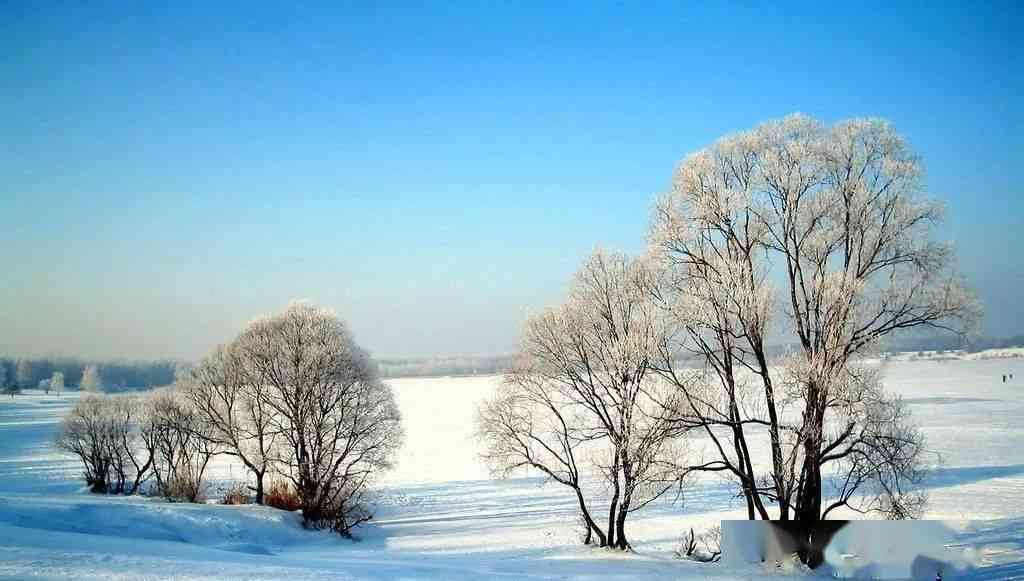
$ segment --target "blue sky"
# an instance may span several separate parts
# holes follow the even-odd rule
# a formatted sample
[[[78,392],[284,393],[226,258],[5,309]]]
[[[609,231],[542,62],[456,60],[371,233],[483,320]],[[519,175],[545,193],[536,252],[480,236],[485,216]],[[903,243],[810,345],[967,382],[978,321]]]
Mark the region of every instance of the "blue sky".
[[[797,110],[830,122],[859,115],[887,117],[924,158],[931,194],[947,202],[948,223],[942,234],[958,246],[961,267],[989,309],[984,331],[995,336],[1024,332],[1022,229],[1022,10],[1017,3],[686,3],[327,3],[300,7],[255,3],[3,3],[0,7],[0,251],[5,281],[0,290],[0,353],[193,358],[239,331],[247,320],[300,296],[337,309],[364,344],[379,356],[495,353],[513,350],[523,315],[557,300],[583,256],[597,244],[632,251],[640,250],[653,197],[666,188],[677,160],[720,136]]]

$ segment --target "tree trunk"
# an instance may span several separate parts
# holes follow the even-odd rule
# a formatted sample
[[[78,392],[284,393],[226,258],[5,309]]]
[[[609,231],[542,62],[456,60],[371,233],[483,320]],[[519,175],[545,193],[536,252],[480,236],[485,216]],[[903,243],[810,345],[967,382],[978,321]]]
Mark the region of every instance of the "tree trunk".
[[[616,452],[616,460],[613,467],[612,477],[613,481],[613,493],[609,509],[607,541],[607,546],[612,547],[616,546],[616,541],[618,536],[616,526],[616,521],[620,490],[618,474],[619,468],[618,455]]]
[[[624,503],[619,506],[616,522],[617,534],[616,543],[615,547],[621,550],[626,550],[630,548],[625,532],[625,522],[627,514],[627,507]]]
[[[748,486],[744,483],[742,483],[743,491],[747,507],[747,515],[748,520],[755,520],[756,516],[754,510],[754,506],[752,497],[752,493]]]
[[[613,496],[609,511],[607,541],[605,546],[614,547],[617,539],[616,528],[616,521],[618,502],[618,490],[616,489]]]
[[[599,546],[606,546],[607,539],[604,533],[594,521],[589,511],[586,506],[584,498],[578,486],[575,490],[581,513],[588,528],[584,542],[584,544],[590,545],[592,538],[592,533],[596,533],[598,537]]]
[[[255,503],[258,505],[264,505],[264,480],[265,472],[256,472],[255,475],[256,479],[255,494]]]
[[[758,340],[754,345],[754,350],[761,372],[762,381],[764,388],[766,408],[769,416],[769,432],[771,443],[774,482],[780,511],[779,520],[789,520],[790,500],[788,496],[787,481],[783,456],[778,416],[774,393],[774,387],[768,369],[768,365],[762,342]]]
[[[805,446],[805,456],[803,470],[804,481],[794,514],[795,520],[807,522],[816,522],[821,520],[821,472],[817,446],[809,442]]]
[[[802,485],[797,502],[794,519],[806,522],[817,522],[821,520],[822,489],[821,472],[821,448],[824,412],[824,406],[818,403],[820,397],[818,388],[812,384],[808,387],[809,393],[808,404],[812,408],[806,412],[810,415],[805,422],[805,429],[807,433],[804,443],[804,457],[802,469]]]
[[[129,493],[129,495],[133,495],[137,493],[141,484],[145,478],[146,473],[149,471],[152,465],[152,455],[144,466],[136,471],[136,475]]]

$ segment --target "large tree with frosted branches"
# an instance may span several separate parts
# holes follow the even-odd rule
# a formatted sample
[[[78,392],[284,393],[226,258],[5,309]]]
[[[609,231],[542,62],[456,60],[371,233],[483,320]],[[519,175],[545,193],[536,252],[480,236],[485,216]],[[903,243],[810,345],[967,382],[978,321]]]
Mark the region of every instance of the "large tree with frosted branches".
[[[951,248],[934,236],[942,208],[925,194],[920,160],[885,120],[853,119],[828,126],[800,114],[727,137],[687,157],[677,169],[671,191],[658,202],[650,232],[652,256],[662,269],[653,291],[674,326],[662,347],[660,371],[679,385],[689,406],[680,421],[705,429],[716,445],[716,457],[698,468],[731,473],[742,488],[751,517],[769,518],[768,505],[777,504],[779,517],[815,522],[838,508],[881,512],[896,519],[915,515],[921,510],[922,442],[899,401],[883,393],[878,369],[863,361],[882,340],[901,330],[930,327],[964,334],[978,317],[974,298],[954,271]],[[772,455],[767,469],[758,469],[749,440],[763,436]],[[772,360],[766,348],[768,338],[797,346],[786,358]],[[678,360],[685,353],[697,353],[707,365],[698,373],[681,369]]]

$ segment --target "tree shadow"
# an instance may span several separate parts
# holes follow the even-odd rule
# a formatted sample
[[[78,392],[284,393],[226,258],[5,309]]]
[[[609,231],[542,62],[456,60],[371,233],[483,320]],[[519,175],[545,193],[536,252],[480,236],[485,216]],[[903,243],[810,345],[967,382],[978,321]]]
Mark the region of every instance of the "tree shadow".
[[[1024,475],[1024,464],[959,467],[949,468],[938,468],[932,471],[926,478],[922,488],[929,489],[943,488],[985,481],[990,479],[1010,477]]]

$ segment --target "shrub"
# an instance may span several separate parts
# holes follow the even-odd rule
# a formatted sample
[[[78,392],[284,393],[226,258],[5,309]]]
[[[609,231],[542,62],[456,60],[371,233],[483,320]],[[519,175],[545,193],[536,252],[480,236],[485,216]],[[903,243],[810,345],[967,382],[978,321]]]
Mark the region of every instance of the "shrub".
[[[246,486],[240,483],[235,483],[225,492],[221,503],[227,505],[235,505],[250,504],[251,500]]]
[[[701,534],[695,534],[691,527],[689,533],[684,535],[680,545],[674,552],[677,558],[692,560],[702,562],[716,562],[720,559],[721,551],[721,526],[715,526]]]
[[[156,492],[167,500],[172,501],[180,501],[196,503],[204,503],[205,497],[202,482],[196,480],[188,474],[174,474],[168,479],[162,479],[156,487]]]
[[[264,505],[288,511],[296,511],[302,507],[302,501],[292,485],[282,479],[271,483],[264,496]]]

